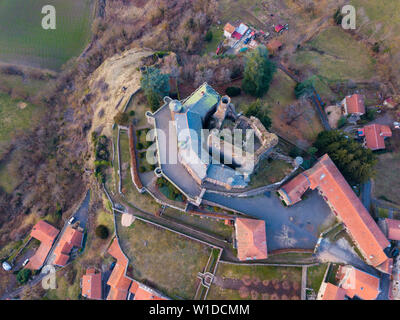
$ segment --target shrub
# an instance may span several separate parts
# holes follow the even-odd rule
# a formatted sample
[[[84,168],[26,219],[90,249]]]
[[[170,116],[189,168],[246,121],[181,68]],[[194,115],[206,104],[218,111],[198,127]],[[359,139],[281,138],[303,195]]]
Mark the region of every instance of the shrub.
[[[339,7],[335,12],[333,18],[334,20],[337,25],[341,25],[342,23],[343,16],[341,12],[341,10]]]
[[[211,30],[208,30],[205,36],[205,41],[210,42],[211,42],[213,38],[213,34]]]
[[[103,225],[99,225],[96,229],[95,232],[96,236],[100,238],[101,239],[107,239],[109,235],[109,231],[107,227]]]
[[[114,122],[119,125],[125,126],[129,124],[129,117],[127,113],[123,112],[118,112],[114,118]]]
[[[244,114],[248,117],[253,116],[259,119],[266,129],[270,128],[272,122],[270,117],[269,115],[270,111],[270,107],[269,106],[265,106],[261,100],[259,99],[258,99],[246,107]]]
[[[129,113],[130,116],[135,116],[135,111],[133,110],[132,109]]]
[[[27,283],[30,278],[32,274],[32,271],[29,269],[23,269],[19,271],[17,275],[17,280],[20,284],[24,284]]]
[[[265,46],[258,46],[255,50],[249,51],[246,55],[246,61],[244,71],[244,75],[242,83],[242,88],[245,92],[249,94],[257,97],[261,97],[269,90],[270,84],[273,78],[276,68],[275,64],[269,59],[269,55],[268,51]]]
[[[228,87],[225,92],[228,96],[233,97],[237,96],[241,94],[241,88],[237,87]]]

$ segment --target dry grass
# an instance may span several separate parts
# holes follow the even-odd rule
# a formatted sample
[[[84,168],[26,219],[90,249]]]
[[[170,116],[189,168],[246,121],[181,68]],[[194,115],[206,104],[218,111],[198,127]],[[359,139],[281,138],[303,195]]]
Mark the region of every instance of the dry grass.
[[[196,276],[198,272],[203,272],[211,253],[211,248],[199,242],[189,239],[178,234],[152,225],[136,219],[134,223],[129,227],[119,227],[119,234],[122,246],[130,260],[133,267],[133,276],[141,281],[145,281],[166,294],[172,298],[177,298],[192,299],[195,294],[197,281]]]
[[[379,162],[376,167],[376,176],[374,180],[374,196],[378,198],[380,197],[384,197],[393,202],[400,205],[400,195],[398,191],[400,188],[400,153],[386,153],[379,155]]]

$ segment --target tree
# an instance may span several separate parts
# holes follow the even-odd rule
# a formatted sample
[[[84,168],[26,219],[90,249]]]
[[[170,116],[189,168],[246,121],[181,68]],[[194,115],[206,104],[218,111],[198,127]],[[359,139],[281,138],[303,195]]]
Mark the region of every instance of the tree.
[[[313,76],[300,83],[297,83],[294,89],[294,92],[297,99],[301,98],[302,97],[309,97],[313,94],[314,88],[315,79],[314,76]]]
[[[129,124],[129,115],[127,113],[123,112],[118,112],[114,118],[114,122],[119,125],[125,126]]]
[[[274,63],[269,59],[269,55],[268,51],[265,46],[259,46],[253,50],[248,52],[245,57],[246,61],[244,71],[244,77],[242,83],[242,89],[247,93],[254,96],[258,97],[262,97],[268,90],[273,77],[274,72],[276,71],[276,67]]]
[[[333,18],[334,20],[337,25],[341,25],[342,23],[343,16],[341,12],[341,10],[339,7],[335,12]]]
[[[228,96],[233,97],[237,96],[241,94],[241,89],[238,87],[228,87],[225,91],[225,92]]]
[[[32,274],[32,271],[29,269],[23,269],[19,271],[17,275],[17,280],[20,284],[24,284],[28,281]]]
[[[210,42],[211,42],[213,38],[213,34],[211,30],[208,30],[205,36],[205,41]]]
[[[327,153],[346,179],[348,180],[350,184],[357,184],[365,182],[375,175],[374,167],[377,162],[376,155],[369,149],[363,148],[362,145],[357,142],[353,139],[347,136],[342,132],[338,130],[333,130],[331,131],[324,131],[319,134],[314,145],[318,150],[319,157],[326,153]]]
[[[95,233],[97,237],[99,237],[101,239],[107,239],[109,235],[109,231],[107,227],[103,225],[98,225],[100,226],[96,227]]]
[[[266,129],[269,129],[272,123],[270,116],[269,117],[270,111],[270,107],[265,105],[264,104],[260,99],[257,99],[257,100],[253,102],[246,107],[246,111],[243,113],[248,117],[253,116],[259,119]]]
[[[158,108],[161,100],[164,96],[168,95],[170,90],[169,79],[169,74],[162,74],[160,70],[156,68],[152,67],[148,67],[141,79],[141,86],[148,101],[148,104],[154,112]]]

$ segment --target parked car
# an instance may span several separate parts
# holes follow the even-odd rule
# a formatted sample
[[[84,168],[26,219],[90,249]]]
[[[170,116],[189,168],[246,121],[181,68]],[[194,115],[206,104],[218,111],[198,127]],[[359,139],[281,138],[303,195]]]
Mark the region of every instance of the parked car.
[[[76,218],[75,217],[71,217],[69,221],[68,220],[68,224],[72,225],[76,220]]]
[[[30,260],[28,259],[27,259],[23,262],[22,267],[25,267],[27,265]]]

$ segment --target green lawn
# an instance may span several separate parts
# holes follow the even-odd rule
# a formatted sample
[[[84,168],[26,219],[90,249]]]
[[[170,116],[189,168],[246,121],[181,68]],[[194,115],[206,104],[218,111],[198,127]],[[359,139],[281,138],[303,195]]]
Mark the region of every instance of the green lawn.
[[[330,81],[340,81],[350,79],[357,81],[363,81],[368,80],[375,75],[376,70],[372,59],[366,47],[361,43],[353,39],[351,35],[343,31],[340,27],[333,26],[324,30],[312,40],[305,45],[305,47],[292,56],[292,63],[299,69],[304,70],[311,75],[316,74]]]
[[[307,268],[307,288],[311,288],[312,289],[317,293],[323,280],[323,278],[327,268],[327,264],[321,264],[319,265]]]
[[[218,45],[224,38],[224,36],[223,25],[213,25],[209,30],[212,32],[213,36],[211,41],[209,42],[205,41],[205,46],[203,50],[204,54],[213,53],[215,53],[217,49]]]
[[[20,100],[15,100],[6,94],[0,94],[0,159],[2,156],[5,148],[16,133],[32,128],[40,118],[43,113],[43,109],[38,106],[33,105],[28,103],[25,108],[22,109],[20,103],[24,102]]]
[[[192,226],[200,230],[210,234],[229,239],[232,237],[233,227],[228,225],[225,225],[224,220],[220,220],[209,218],[202,218],[199,216],[190,215],[176,210],[171,208],[167,208],[163,214],[163,217],[168,218],[172,220],[177,221],[183,224]]]
[[[178,234],[152,225],[136,219],[134,223],[129,227],[123,227],[119,224],[118,228],[121,244],[123,249],[129,258],[130,262],[133,267],[133,277],[139,280],[150,284],[172,298],[192,299],[195,295],[197,282],[196,277],[198,272],[203,272],[211,253],[211,247],[196,241],[189,239]]]
[[[293,166],[284,161],[280,160],[274,160],[270,161],[266,160],[262,160],[260,164],[258,169],[251,177],[250,186],[255,188],[270,184],[275,183],[282,180],[288,173],[290,173],[293,168]]]
[[[0,60],[10,63],[22,64],[27,65],[55,70],[60,70],[61,66],[72,57],[78,56],[88,43],[91,33],[91,24],[93,16],[94,0],[54,0],[50,1],[44,0],[4,0],[0,2],[0,48]],[[43,5],[52,4],[56,10],[56,30],[46,30],[42,28],[41,20],[45,16],[41,13]]]
[[[400,153],[385,153],[378,156],[378,163],[376,167],[376,175],[374,179],[374,196],[380,199],[385,199],[389,200],[394,203],[400,205],[400,193],[397,191],[400,190]]]

